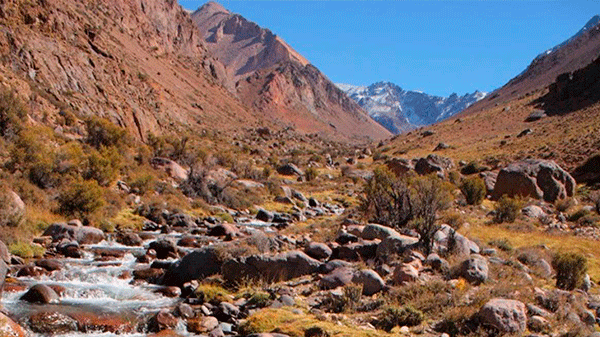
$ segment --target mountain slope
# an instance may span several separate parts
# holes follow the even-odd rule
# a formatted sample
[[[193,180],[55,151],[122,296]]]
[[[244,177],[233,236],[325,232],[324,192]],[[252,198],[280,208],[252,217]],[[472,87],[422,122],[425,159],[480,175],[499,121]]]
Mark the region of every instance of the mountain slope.
[[[210,1],[191,14],[208,49],[224,66],[224,77],[219,78],[223,84],[243,102],[273,120],[283,125],[291,126],[303,132],[329,134],[339,137],[358,139],[380,139],[390,136],[390,133],[374,121],[353,101],[334,85],[316,68],[281,39],[268,30],[262,28],[239,15],[231,13],[218,4]]]
[[[569,39],[537,56],[525,70],[502,87],[489,94],[488,98],[473,105],[464,112],[469,113],[490,108],[498,104],[502,104],[545,88],[555,81],[558,75],[580,69],[588,65],[600,55],[600,16],[596,15],[586,23],[583,28]]]
[[[189,15],[174,0],[84,1],[59,1],[3,1],[0,6],[0,80],[5,86],[20,87],[19,93],[34,106],[38,120],[54,116],[60,111],[69,110],[82,116],[97,115],[108,118],[129,130],[134,135],[142,139],[149,133],[179,132],[183,130],[197,131],[206,128],[233,129],[236,125],[258,122],[257,118],[235,98],[215,82],[213,74],[216,62],[210,58]]]
[[[370,116],[390,131],[395,134],[410,130],[420,126],[428,125],[450,117],[466,108],[475,102],[484,98],[486,94],[478,91],[462,96],[453,94],[448,97],[434,96],[415,91],[407,91],[392,83],[386,82],[379,82],[366,87],[355,86],[344,84],[337,85],[368,112]]]

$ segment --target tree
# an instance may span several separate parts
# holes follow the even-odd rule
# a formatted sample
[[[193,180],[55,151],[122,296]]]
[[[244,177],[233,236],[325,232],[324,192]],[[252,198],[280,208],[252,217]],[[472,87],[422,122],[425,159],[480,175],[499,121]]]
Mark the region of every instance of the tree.
[[[378,167],[373,172],[373,176],[367,180],[363,192],[364,196],[360,197],[361,206],[360,207],[362,211],[371,221],[388,226],[399,228],[404,227],[412,218],[412,213],[411,203],[408,185],[405,180],[399,179],[390,171],[385,167]]]
[[[439,230],[440,225],[436,223],[438,212],[445,209],[450,205],[451,199],[451,195],[442,181],[435,175],[416,178],[412,183],[411,202],[414,219],[413,226],[420,235],[420,240],[425,250],[426,254],[430,253],[433,246],[433,236]]]

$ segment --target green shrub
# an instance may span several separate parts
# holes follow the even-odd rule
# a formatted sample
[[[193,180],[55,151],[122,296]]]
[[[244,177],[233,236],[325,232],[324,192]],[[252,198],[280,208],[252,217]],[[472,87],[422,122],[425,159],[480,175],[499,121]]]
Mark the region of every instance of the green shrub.
[[[384,309],[375,323],[377,327],[384,330],[388,332],[392,330],[395,326],[415,326],[421,324],[424,319],[424,316],[422,312],[411,307],[412,306],[407,306],[399,307],[391,306]]]
[[[45,254],[45,250],[42,246],[34,244],[26,243],[21,241],[17,241],[9,244],[8,248],[11,254],[24,258],[41,258]]]
[[[99,151],[94,151],[88,156],[83,174],[83,178],[87,180],[95,180],[100,186],[107,186],[114,181],[120,168],[122,159],[115,147],[107,148],[103,148]]]
[[[561,289],[568,290],[572,290],[578,287],[582,284],[585,275],[587,271],[587,258],[581,254],[577,253],[557,253],[552,260],[552,265],[556,272],[556,286]]]
[[[495,210],[495,222],[500,223],[506,222],[511,223],[515,221],[519,214],[522,207],[522,204],[520,200],[508,197],[507,195],[503,195],[498,201]]]
[[[475,161],[471,161],[461,169],[461,173],[465,175],[470,175],[478,173],[486,170],[487,168],[481,166]]]
[[[97,117],[91,117],[86,122],[86,126],[88,134],[87,139],[87,143],[98,149],[102,146],[107,147],[115,146],[116,147],[120,147],[128,143],[126,130],[116,125],[105,119]]]
[[[584,208],[582,208],[573,213],[568,216],[568,220],[572,222],[577,222],[581,219],[589,215],[590,215],[591,212]]]
[[[75,181],[61,191],[58,197],[59,208],[59,212],[64,215],[71,216],[83,216],[91,214],[103,206],[103,191],[96,181],[84,181],[80,179]]]
[[[269,293],[262,291],[255,291],[257,292],[252,292],[247,298],[247,306],[253,307],[256,308],[263,308],[268,306],[271,302],[271,297]]]
[[[509,240],[505,238],[501,238],[499,239],[495,239],[488,242],[489,245],[496,247],[503,251],[509,252],[513,250],[513,247]]]
[[[231,294],[230,296],[229,292],[220,286],[211,284],[200,284],[195,290],[194,292],[197,298],[201,300],[204,303],[210,303],[217,306],[221,302],[230,300]]]
[[[369,220],[377,223],[394,227],[404,227],[413,217],[411,206],[410,191],[405,180],[398,179],[387,167],[377,167],[373,172],[373,176],[367,180],[363,190],[363,196],[360,197],[360,208],[362,212]]]
[[[483,179],[477,177],[473,177],[464,180],[460,186],[461,191],[465,197],[468,204],[471,205],[477,205],[481,204],[484,199],[486,195],[486,188]]]
[[[146,173],[140,173],[133,176],[128,180],[128,184],[132,191],[138,194],[143,195],[152,190],[156,182],[155,178],[152,174]]]
[[[330,293],[328,295],[324,300],[323,305],[325,307],[330,311],[336,313],[348,312],[353,311],[357,307],[360,302],[363,289],[362,285],[348,284],[342,288],[342,294]]]
[[[572,198],[567,198],[565,199],[558,199],[555,203],[555,207],[557,211],[561,212],[565,212],[573,206],[574,206],[574,202]]]

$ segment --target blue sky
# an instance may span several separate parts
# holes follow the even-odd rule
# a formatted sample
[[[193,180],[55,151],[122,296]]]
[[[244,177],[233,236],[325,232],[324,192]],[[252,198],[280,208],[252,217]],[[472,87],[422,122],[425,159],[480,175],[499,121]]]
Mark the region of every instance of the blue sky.
[[[476,90],[490,91],[501,86],[524,69],[536,55],[574,35],[593,16],[600,13],[600,2],[595,0],[581,1],[566,0],[440,1],[242,1],[222,0],[218,2],[231,11],[240,14],[279,35],[333,81],[358,85],[366,85],[379,81],[391,81],[405,89],[418,90],[437,95],[462,94]],[[206,1],[180,0],[181,5],[193,11]]]

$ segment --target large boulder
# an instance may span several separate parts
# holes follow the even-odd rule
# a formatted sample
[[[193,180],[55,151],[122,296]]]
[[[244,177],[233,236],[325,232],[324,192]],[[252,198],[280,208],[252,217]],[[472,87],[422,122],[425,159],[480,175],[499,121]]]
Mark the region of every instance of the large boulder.
[[[8,271],[8,267],[6,263],[2,260],[0,260],[0,299],[4,288],[5,280]]]
[[[383,240],[389,237],[401,237],[402,235],[395,230],[393,228],[377,224],[367,224],[361,234],[363,239],[368,240],[378,239]]]
[[[319,261],[312,258],[300,251],[292,251],[272,256],[255,255],[232,259],[224,263],[222,267],[222,275],[227,282],[236,283],[249,279],[254,280],[277,281],[288,280],[317,272],[321,264]]]
[[[47,336],[53,336],[57,334],[67,334],[71,332],[77,331],[77,321],[71,317],[58,312],[41,312],[28,317],[28,326],[33,332]]]
[[[402,158],[391,158],[386,161],[386,165],[397,177],[403,176],[413,169],[414,169],[414,166],[410,160]]]
[[[177,248],[175,243],[173,241],[165,239],[161,239],[154,241],[149,244],[149,248],[155,250],[157,259],[165,259],[169,257],[176,256],[177,252]]]
[[[29,289],[20,299],[20,300],[32,303],[48,304],[49,303],[56,303],[59,301],[59,297],[57,293],[50,287],[43,284],[36,284]]]
[[[22,223],[23,219],[24,219],[26,207],[25,204],[19,196],[13,191],[6,188],[0,189],[0,226],[17,226]]]
[[[181,286],[185,283],[193,280],[202,279],[209,276],[217,274],[221,271],[221,263],[217,248],[213,247],[204,247],[204,248],[196,250],[186,255],[178,262],[173,264],[166,272],[162,278],[161,284],[172,286]]]
[[[298,168],[295,164],[290,163],[281,166],[277,168],[277,172],[282,175],[294,175],[303,176],[304,172]]]
[[[525,160],[517,162],[511,164],[499,172],[492,196],[496,200],[503,196],[501,195],[531,197],[551,202],[573,196],[576,187],[576,183],[572,176],[553,161],[541,160]]]
[[[188,178],[188,171],[180,165],[171,159],[159,157],[155,157],[150,160],[150,164],[156,169],[164,170],[171,178],[180,182],[186,181]]]
[[[332,254],[332,249],[324,243],[310,242],[305,249],[305,253],[311,257],[316,259],[323,260],[327,260]]]
[[[525,329],[527,325],[526,307],[522,302],[515,300],[511,300],[498,298],[494,298],[487,302],[479,311],[478,316],[483,324],[496,328],[502,333],[517,334],[521,334]]]
[[[477,254],[473,254],[467,259],[461,263],[459,270],[459,275],[466,279],[469,282],[476,285],[485,282],[488,278],[488,272],[489,270],[487,262],[485,258]]]
[[[348,267],[341,267],[334,270],[328,274],[322,277],[318,284],[321,289],[333,289],[342,286],[344,286],[351,283],[354,275],[354,270]]]
[[[73,240],[77,241],[80,244],[93,244],[98,243],[105,239],[105,236],[102,230],[92,227],[71,225],[63,223],[54,223],[47,228],[43,234],[43,236],[51,236],[54,241],[60,241],[64,239]]]
[[[418,174],[422,175],[426,175],[434,173],[437,174],[445,175],[446,172],[455,167],[451,159],[439,156],[434,154],[431,154],[425,158],[420,158],[417,162],[415,166],[415,170]]]
[[[0,260],[4,261],[6,264],[10,264],[11,260],[10,252],[9,251],[7,247],[3,241],[0,241]]]
[[[369,269],[364,269],[366,270],[361,270],[354,273],[352,280],[353,283],[363,285],[362,293],[363,295],[370,296],[381,291],[386,287],[385,283],[379,274],[374,271]]]
[[[376,252],[376,257],[382,261],[386,261],[396,255],[401,254],[407,249],[418,243],[418,239],[416,238],[403,235],[398,236],[391,236],[384,239],[381,242],[377,247]]]
[[[0,312],[0,331],[2,336],[19,337],[23,337],[27,336],[27,335],[21,326],[20,326],[11,319],[4,314],[5,313]]]

